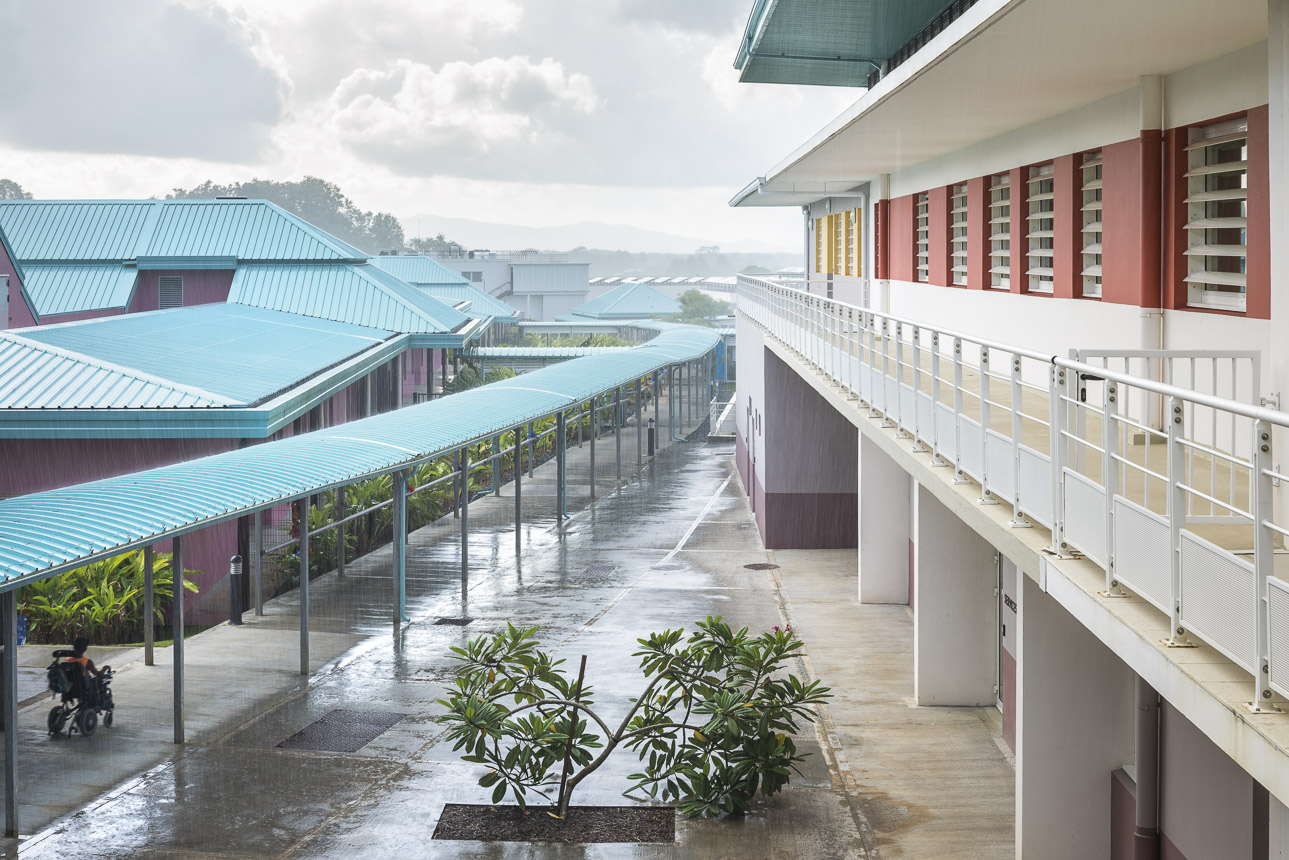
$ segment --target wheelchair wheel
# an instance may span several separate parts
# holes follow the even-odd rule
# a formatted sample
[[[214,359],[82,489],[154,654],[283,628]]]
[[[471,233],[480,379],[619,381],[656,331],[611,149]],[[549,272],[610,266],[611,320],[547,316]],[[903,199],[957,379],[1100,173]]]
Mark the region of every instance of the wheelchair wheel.
[[[103,720],[103,726],[110,728],[113,724],[114,712],[111,708],[104,713]]]
[[[60,735],[66,723],[66,714],[62,706],[58,705],[53,707],[49,713],[47,721],[47,725],[50,736]]]
[[[94,731],[97,725],[97,712],[91,708],[87,708],[80,711],[77,716],[77,727],[83,736],[90,736]]]

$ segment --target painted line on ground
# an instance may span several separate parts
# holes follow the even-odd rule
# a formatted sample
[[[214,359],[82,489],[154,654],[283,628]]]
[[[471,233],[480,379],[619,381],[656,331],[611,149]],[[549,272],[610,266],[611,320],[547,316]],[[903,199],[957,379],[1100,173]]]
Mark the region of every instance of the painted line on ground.
[[[711,497],[676,545],[670,552],[654,565],[655,568],[670,561],[674,556],[680,552],[718,499],[724,492],[732,481],[733,475],[728,475],[719,488]]]

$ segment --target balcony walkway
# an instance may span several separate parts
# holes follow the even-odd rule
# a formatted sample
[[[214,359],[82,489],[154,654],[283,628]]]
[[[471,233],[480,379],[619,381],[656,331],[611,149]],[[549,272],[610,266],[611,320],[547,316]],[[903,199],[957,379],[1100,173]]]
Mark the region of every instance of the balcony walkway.
[[[477,572],[462,595],[454,520],[449,517],[414,534],[409,552],[409,605],[415,620],[391,640],[388,550],[351,562],[343,582],[332,575],[315,580],[313,602],[315,674],[306,680],[294,673],[298,635],[291,595],[271,602],[265,616],[240,627],[218,626],[187,641],[190,742],[180,750],[168,745],[170,672],[161,649],[156,668],[119,664],[117,724],[88,738],[46,739],[42,730],[44,702],[20,715],[24,832],[55,806],[52,794],[81,794],[77,808],[22,842],[22,857],[568,857],[565,846],[430,841],[443,802],[487,802],[475,767],[458,761],[433,718],[450,668],[447,647],[510,622],[543,625],[544,640],[566,659],[589,654],[588,672],[607,711],[619,710],[638,686],[631,651],[638,636],[714,613],[759,628],[791,622],[810,649],[804,668],[836,689],[818,734],[807,730],[800,743],[813,754],[789,789],[741,820],[679,822],[675,845],[600,845],[577,855],[601,858],[930,858],[1013,856],[1013,773],[997,744],[998,728],[988,709],[911,708],[912,622],[903,608],[856,606],[854,552],[766,552],[761,546],[727,446],[675,445],[611,496],[607,480],[595,505],[571,496],[572,520],[555,527],[553,468],[539,467],[536,480],[525,484],[524,556],[516,563],[509,492],[471,504],[471,554]],[[401,712],[409,716],[353,755],[278,749],[283,739],[336,708]],[[636,763],[628,752],[585,783],[579,803],[618,804],[624,776]],[[586,464],[573,449],[569,486],[585,488]],[[467,627],[433,624],[437,618],[474,618]],[[596,460],[602,478],[613,474],[612,456]],[[778,571],[750,571],[743,565],[771,561]]]

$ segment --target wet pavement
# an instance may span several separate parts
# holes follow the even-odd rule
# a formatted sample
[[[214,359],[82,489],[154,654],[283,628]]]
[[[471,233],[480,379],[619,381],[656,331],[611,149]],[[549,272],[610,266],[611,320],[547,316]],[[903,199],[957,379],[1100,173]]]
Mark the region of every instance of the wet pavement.
[[[868,747],[893,731],[922,753],[917,770],[952,767],[959,757],[1004,785],[1008,769],[991,726],[972,709],[910,709],[912,623],[900,608],[878,607],[870,621],[844,612],[854,606],[854,553],[771,553],[763,550],[727,446],[676,444],[614,491],[614,444],[608,435],[596,451],[600,499],[590,504],[586,450],[570,456],[570,521],[555,524],[553,467],[523,485],[522,557],[516,557],[511,490],[472,503],[469,518],[471,576],[462,587],[457,522],[449,516],[410,538],[407,588],[410,625],[393,627],[388,549],[349,563],[346,576],[327,575],[310,586],[312,676],[299,676],[296,596],[281,597],[241,627],[218,626],[187,641],[186,745],[171,745],[169,649],[159,650],[156,667],[118,660],[118,723],[90,737],[50,739],[43,729],[44,703],[20,714],[20,809],[27,838],[3,844],[9,857],[176,857],[803,858],[1004,856],[972,850],[981,827],[990,846],[1009,835],[1012,800],[995,786],[962,809],[938,802],[935,784],[894,779],[907,748],[887,742],[890,759],[868,763]],[[541,642],[571,663],[584,653],[605,716],[621,715],[642,684],[632,652],[637,637],[669,627],[688,626],[709,613],[758,629],[793,622],[811,651],[800,673],[818,665],[839,694],[817,733],[807,731],[798,743],[813,754],[789,788],[739,820],[679,821],[673,845],[545,845],[432,841],[431,836],[444,802],[486,803],[492,793],[476,785],[481,769],[459,761],[434,720],[451,665],[448,648],[511,623],[541,626]],[[352,754],[282,748],[279,743],[336,710],[383,712],[404,717]],[[578,788],[577,804],[621,804],[626,775],[639,767],[633,754],[624,750]],[[942,825],[941,841],[905,841]],[[782,570],[751,571],[743,565],[778,560]],[[634,436],[625,433],[624,460],[635,460]],[[933,751],[949,743],[937,766]],[[434,623],[469,618],[466,625]]]

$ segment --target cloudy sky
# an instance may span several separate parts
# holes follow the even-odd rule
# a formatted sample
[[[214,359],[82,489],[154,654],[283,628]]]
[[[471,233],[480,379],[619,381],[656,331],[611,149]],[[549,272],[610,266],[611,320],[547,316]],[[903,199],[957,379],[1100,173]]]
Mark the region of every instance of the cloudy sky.
[[[173,187],[252,178],[295,179],[310,173],[338,183],[359,206],[405,217],[420,213],[538,226],[603,221],[725,242],[751,237],[790,251],[799,248],[799,215],[795,210],[735,211],[725,207],[733,193],[797,146],[858,95],[855,91],[739,84],[732,62],[751,0],[85,0],[0,0],[0,33],[5,33],[4,81],[0,86],[0,172],[41,197],[158,197]]]

